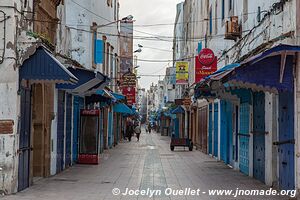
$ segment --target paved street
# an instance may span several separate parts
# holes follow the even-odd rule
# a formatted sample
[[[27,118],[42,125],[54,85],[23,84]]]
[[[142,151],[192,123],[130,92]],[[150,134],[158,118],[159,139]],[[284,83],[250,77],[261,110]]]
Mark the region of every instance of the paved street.
[[[83,165],[77,165],[67,170],[56,176],[41,180],[33,186],[22,192],[3,198],[9,200],[15,199],[22,200],[52,199],[57,200],[64,199],[81,200],[85,199],[92,200],[127,199],[150,199],[145,196],[112,196],[112,188],[120,188],[123,193],[125,188],[136,189],[165,190],[166,188],[179,189],[189,188],[194,189],[199,189],[206,192],[210,189],[269,189],[260,182],[231,169],[223,164],[198,151],[191,152],[180,150],[173,152],[169,151],[169,138],[161,136],[155,133],[148,134],[142,133],[140,142],[136,142],[135,137],[131,143],[125,142],[120,144],[115,148],[107,152],[104,156],[99,166]],[[152,199],[234,199],[232,196],[210,196],[206,193],[199,196],[169,196],[163,195],[152,197]],[[276,199],[275,197],[247,197],[243,196],[235,199]],[[289,199],[280,197],[279,199]]]

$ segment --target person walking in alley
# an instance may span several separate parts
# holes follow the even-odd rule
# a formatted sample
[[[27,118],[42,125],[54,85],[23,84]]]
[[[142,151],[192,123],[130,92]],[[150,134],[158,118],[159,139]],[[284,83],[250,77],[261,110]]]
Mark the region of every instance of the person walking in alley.
[[[134,130],[133,123],[131,119],[128,119],[126,129],[126,133],[129,143],[131,140],[131,138],[133,134]]]
[[[138,142],[140,137],[141,131],[141,129],[139,124],[135,127],[134,131],[136,135],[137,139]]]
[[[148,123],[148,132],[151,133],[151,123]]]

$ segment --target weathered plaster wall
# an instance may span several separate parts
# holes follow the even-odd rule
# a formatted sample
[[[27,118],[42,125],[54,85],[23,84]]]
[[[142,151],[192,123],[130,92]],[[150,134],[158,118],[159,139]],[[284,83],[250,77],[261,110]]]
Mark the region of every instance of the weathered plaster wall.
[[[212,0],[208,6],[212,8],[213,24],[213,32],[211,37],[208,37],[208,44],[209,48],[213,49],[218,58],[220,59],[218,65],[219,68],[229,63],[237,62],[242,57],[262,44],[272,40],[282,35],[291,31],[295,31],[296,25],[296,12],[295,7],[296,1],[294,0],[285,3],[283,11],[278,14],[279,15],[272,14],[268,17],[260,24],[257,20],[258,5],[260,6],[262,11],[269,11],[274,3],[280,2],[277,0],[272,0],[262,1],[258,0],[254,1],[248,1],[248,15],[244,15],[243,14],[243,1],[234,1],[233,15],[239,17],[239,22],[242,26],[242,41],[236,47],[231,49],[232,46],[236,44],[234,40],[224,40],[225,27],[224,22],[220,17],[222,7],[219,1],[217,7],[218,19],[215,19],[215,10],[216,0]],[[295,44],[295,36],[293,33],[292,37],[283,38],[273,43],[275,44],[282,43]],[[225,3],[225,21],[229,20],[230,12],[229,13],[228,3]],[[226,62],[224,52],[227,52],[228,59]],[[261,19],[263,19],[265,12],[262,12]],[[218,29],[214,29],[216,25]],[[243,17],[247,16],[247,19]],[[274,45],[271,42],[270,45]]]
[[[33,9],[32,4],[32,0],[27,1],[26,6],[24,1],[10,0],[2,0],[1,3],[0,10],[6,13],[7,20],[5,20],[6,26],[6,31],[2,28],[4,22],[0,22],[0,38],[5,37],[5,46],[4,44],[5,51],[3,63],[0,63],[0,120],[7,119],[14,121],[13,134],[6,134],[0,133],[0,168],[1,166],[0,175],[0,190],[4,193],[11,193],[17,191],[18,157],[18,130],[20,126],[19,118],[20,116],[20,96],[18,95],[19,85],[19,78],[18,69],[24,57],[28,57],[27,48],[33,45],[34,39],[30,40],[29,41],[25,31],[32,29],[32,22],[23,19],[26,17],[30,19],[31,15],[30,13]],[[30,11],[22,16],[21,14],[22,10]]]

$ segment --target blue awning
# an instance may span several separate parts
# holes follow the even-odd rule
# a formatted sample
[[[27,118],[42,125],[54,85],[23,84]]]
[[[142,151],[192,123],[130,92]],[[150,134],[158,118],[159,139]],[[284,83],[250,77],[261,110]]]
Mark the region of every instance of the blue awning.
[[[112,92],[111,94],[116,98],[114,99],[121,100],[125,100],[125,96],[121,94]]]
[[[112,94],[111,92],[105,89],[101,89],[103,90],[98,90],[97,89],[96,94],[104,97],[107,98],[114,100],[116,100],[116,99]]]
[[[118,103],[113,106],[113,111],[117,113],[128,114],[130,115],[133,114],[132,110],[126,105],[123,103]]]
[[[195,98],[204,97],[215,97],[215,95],[212,90],[213,90],[212,86],[213,82],[217,82],[220,81],[219,85],[222,85],[222,79],[224,78],[233,71],[241,65],[238,63],[234,63],[225,66],[221,68],[198,83],[197,84],[195,87]]]
[[[171,112],[173,113],[171,114],[181,114],[185,113],[185,110],[181,107],[183,106],[179,106]]]
[[[229,75],[228,79],[228,83],[236,86],[246,88],[250,88],[254,90],[259,90],[273,92],[284,91],[288,91],[293,92],[294,88],[293,73],[294,59],[296,55],[296,52],[300,52],[300,46],[279,45],[266,51],[243,62],[241,66],[237,68]]]
[[[39,82],[44,81],[42,82],[64,83],[77,83],[78,79],[69,71],[49,52],[42,46],[37,48],[34,54],[30,56],[27,60],[25,60],[19,71],[21,80],[30,80],[34,82]]]
[[[94,71],[82,68],[74,68],[70,67],[67,69],[79,79],[77,83],[73,85],[69,84],[57,84],[57,88],[61,89],[70,90],[74,93],[82,94],[83,93],[88,93],[89,91],[101,89],[105,87],[108,83],[109,81],[108,77],[99,72],[94,72]]]

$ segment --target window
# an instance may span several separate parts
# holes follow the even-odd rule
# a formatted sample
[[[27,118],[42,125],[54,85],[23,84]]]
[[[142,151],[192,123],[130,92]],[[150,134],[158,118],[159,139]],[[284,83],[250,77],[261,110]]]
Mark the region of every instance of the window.
[[[228,0],[229,2],[229,7],[228,5],[229,11],[229,15],[232,16],[233,16],[234,4],[234,0]]]
[[[110,52],[111,54],[110,49],[110,44],[108,43],[106,43],[106,53],[105,51],[106,57],[106,62],[105,71],[105,75],[109,76],[109,72],[110,60]]]
[[[225,0],[222,0],[222,11],[221,13],[222,17],[223,22],[225,18]]]
[[[218,7],[217,2],[216,0],[215,7],[215,16],[214,20],[215,28],[215,34],[219,33],[218,32]]]
[[[212,28],[213,30],[212,24],[213,26],[212,19],[212,8],[210,8],[209,15],[209,34],[212,35]]]
[[[248,0],[243,0],[243,18],[244,24],[247,20],[248,18]]]

